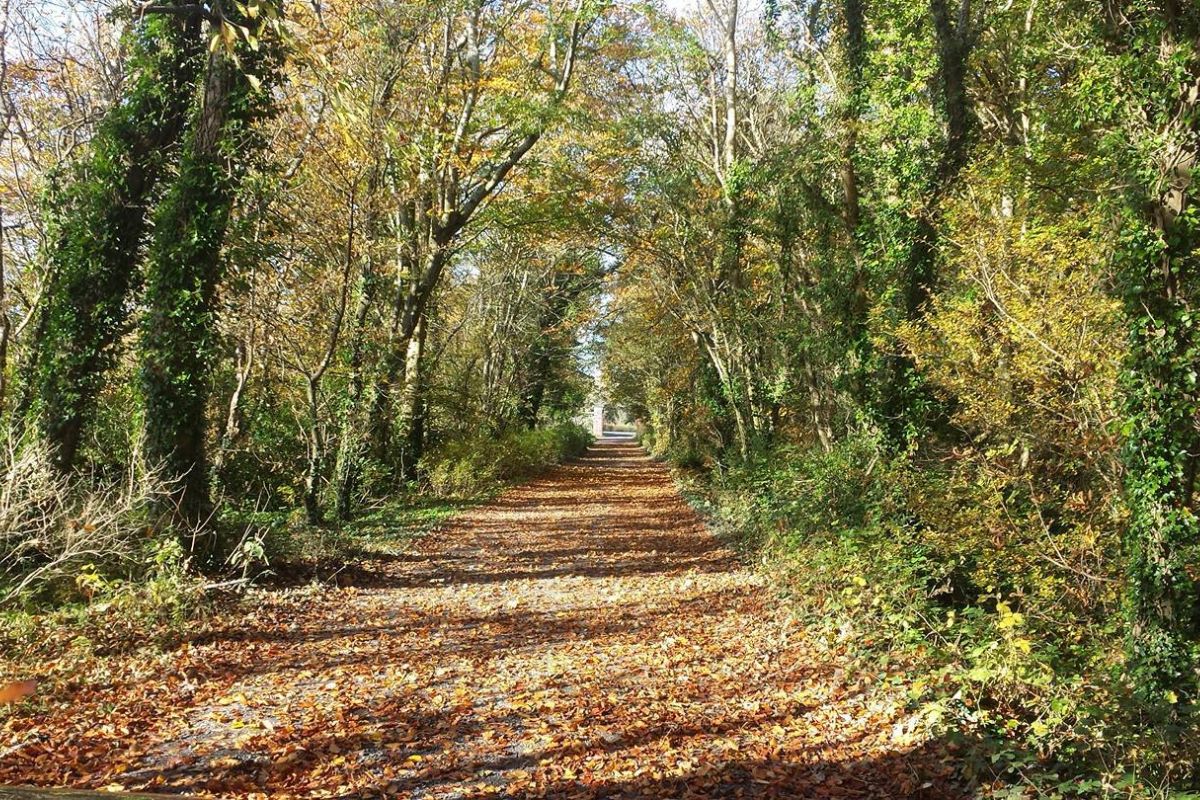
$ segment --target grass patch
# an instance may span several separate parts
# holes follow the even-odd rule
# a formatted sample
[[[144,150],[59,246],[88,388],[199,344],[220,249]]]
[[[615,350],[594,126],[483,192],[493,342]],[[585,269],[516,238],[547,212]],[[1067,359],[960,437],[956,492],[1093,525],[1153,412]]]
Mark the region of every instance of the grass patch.
[[[470,497],[437,497],[414,493],[393,498],[365,511],[353,520],[340,525],[311,525],[297,512],[253,512],[228,515],[223,524],[242,538],[232,549],[235,565],[258,586],[290,586],[317,581],[336,581],[338,575],[376,557],[398,553],[460,511],[490,499],[500,490],[496,489]]]

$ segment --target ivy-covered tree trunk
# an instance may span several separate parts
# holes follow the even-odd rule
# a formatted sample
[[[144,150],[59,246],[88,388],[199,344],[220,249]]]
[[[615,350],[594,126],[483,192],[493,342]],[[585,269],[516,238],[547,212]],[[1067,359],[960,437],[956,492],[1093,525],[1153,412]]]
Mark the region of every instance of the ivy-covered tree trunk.
[[[342,409],[333,477],[335,513],[338,520],[347,521],[352,517],[354,500],[361,472],[361,460],[365,452],[366,443],[361,431],[365,421],[365,416],[367,328],[369,314],[374,306],[379,286],[379,278],[373,264],[367,262],[362,273],[358,304],[352,323],[350,334],[349,376]]]
[[[1142,171],[1150,192],[1133,200],[1140,219],[1129,224],[1119,277],[1131,334],[1125,383],[1128,438],[1124,452],[1130,520],[1125,543],[1129,566],[1130,664],[1139,694],[1149,706],[1164,710],[1179,702],[1197,699],[1200,670],[1200,524],[1197,514],[1196,480],[1200,457],[1200,256],[1200,210],[1193,172],[1200,164],[1200,7],[1170,5],[1160,13],[1136,3],[1125,18],[1140,30],[1129,32],[1133,46],[1121,56],[1151,67],[1138,75],[1146,92],[1135,118],[1157,127],[1152,159]]]
[[[518,420],[528,430],[536,429],[546,395],[547,383],[552,380],[551,369],[554,346],[545,332],[547,327],[543,324],[542,331],[532,347],[528,356],[527,377],[521,396],[518,411]]]
[[[327,447],[320,414],[320,376],[308,376],[306,383],[306,405],[308,414],[307,425],[306,448],[307,464],[304,476],[304,491],[303,500],[306,517],[310,524],[319,525],[324,522],[320,500],[320,484],[326,457]]]
[[[35,330],[22,403],[25,412],[35,414],[59,469],[67,472],[75,463],[83,430],[107,373],[114,364],[132,305],[130,295],[139,283],[139,253],[145,232],[151,195],[171,160],[192,104],[203,51],[199,17],[153,16],[133,25],[128,32],[133,47],[124,96],[104,117],[85,156],[48,197],[51,236],[44,300]]]
[[[204,560],[215,554],[212,536],[193,533],[205,528],[212,511],[206,450],[206,415],[215,353],[216,293],[222,274],[221,252],[240,175],[244,169],[251,143],[250,125],[270,108],[270,80],[276,68],[278,45],[266,42],[255,49],[243,44],[238,47],[239,65],[231,53],[219,47],[210,54],[201,102],[184,146],[178,176],[154,214],[155,235],[147,259],[145,304],[146,310],[141,332],[141,378],[146,407],[146,455],[152,467],[161,467],[172,484],[173,513],[197,538],[188,544]],[[242,25],[248,20],[229,19]]]
[[[930,10],[938,53],[938,94],[945,125],[946,139],[921,213],[915,221],[911,243],[900,288],[903,301],[903,313],[908,320],[919,320],[936,282],[939,253],[939,226],[942,203],[967,163],[976,127],[975,113],[967,88],[969,59],[979,35],[970,0],[956,0],[951,8],[945,0],[930,0]],[[934,422],[933,400],[907,353],[888,356],[886,384],[882,399],[884,429],[893,445],[902,446]]]
[[[358,281],[356,306],[348,329],[349,373],[339,410],[337,444],[331,481],[335,518],[347,522],[352,518],[354,501],[362,473],[362,462],[367,442],[363,432],[367,420],[368,396],[368,350],[371,320],[382,289],[382,277],[374,250],[375,243],[382,238],[381,212],[373,201],[380,191],[383,171],[381,164],[376,163],[367,180],[363,228],[365,257]],[[395,84],[389,84],[384,97],[390,97]]]

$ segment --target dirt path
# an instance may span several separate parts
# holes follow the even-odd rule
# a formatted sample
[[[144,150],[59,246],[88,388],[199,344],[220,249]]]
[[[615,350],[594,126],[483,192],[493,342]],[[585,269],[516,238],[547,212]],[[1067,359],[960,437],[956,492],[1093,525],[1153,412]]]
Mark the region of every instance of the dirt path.
[[[147,665],[145,682],[124,675],[109,693],[80,698],[79,721],[63,742],[37,737],[35,720],[19,749],[0,762],[0,783],[17,780],[231,795],[447,798],[953,797],[935,746],[914,738],[897,691],[868,688],[885,676],[847,675],[835,665],[818,661],[757,576],[717,542],[680,498],[666,473],[631,444],[605,441],[579,460],[462,515],[406,552],[365,565],[363,585],[271,597],[253,614],[232,620],[171,656],[165,665]]]

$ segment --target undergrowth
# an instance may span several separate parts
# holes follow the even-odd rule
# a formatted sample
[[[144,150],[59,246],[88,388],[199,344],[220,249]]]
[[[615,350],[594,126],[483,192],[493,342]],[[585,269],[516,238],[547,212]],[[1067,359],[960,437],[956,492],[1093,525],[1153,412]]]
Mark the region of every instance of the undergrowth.
[[[578,424],[561,423],[551,427],[521,431],[495,436],[484,433],[452,441],[437,448],[428,456],[425,467],[427,482],[437,496],[473,496],[486,493],[505,483],[529,478],[552,465],[583,453],[592,442],[592,436]]]
[[[873,439],[859,436],[829,451],[795,446],[764,449],[742,464],[698,470],[693,463],[676,471],[686,491],[723,534],[759,557],[808,629],[829,646],[865,665],[882,659],[907,664],[911,702],[934,735],[954,743],[963,776],[984,797],[1074,797],[1189,798],[1199,746],[1193,708],[1181,707],[1170,725],[1154,724],[1140,715],[1124,670],[1119,593],[1122,577],[1114,559],[1104,574],[1089,572],[1090,581],[1053,565],[1070,545],[1070,519],[1059,520],[1057,544],[1022,529],[1013,494],[996,504],[1007,528],[975,511],[979,528],[952,530],[961,520],[944,512],[969,491],[976,508],[988,508],[987,487],[981,480],[966,488],[957,477],[911,455],[888,458]],[[1004,547],[980,541],[1005,532]]]

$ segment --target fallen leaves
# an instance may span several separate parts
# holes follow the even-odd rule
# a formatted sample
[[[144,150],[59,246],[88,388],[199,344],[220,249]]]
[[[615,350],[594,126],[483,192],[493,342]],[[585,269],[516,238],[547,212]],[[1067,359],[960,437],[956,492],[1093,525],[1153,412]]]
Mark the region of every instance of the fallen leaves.
[[[792,629],[763,582],[717,542],[679,497],[664,470],[631,446],[605,445],[584,459],[462,515],[409,551],[371,563],[372,585],[262,594],[253,610],[214,620],[147,673],[133,663],[120,665],[109,683],[56,692],[45,709],[8,717],[0,737],[0,782],[126,787],[228,797],[397,796],[463,800],[495,796],[515,798],[955,797],[944,753],[904,709],[903,687],[844,671]]]
[[[0,685],[0,705],[17,702],[34,694],[37,688],[37,682],[34,680],[27,680]]]

